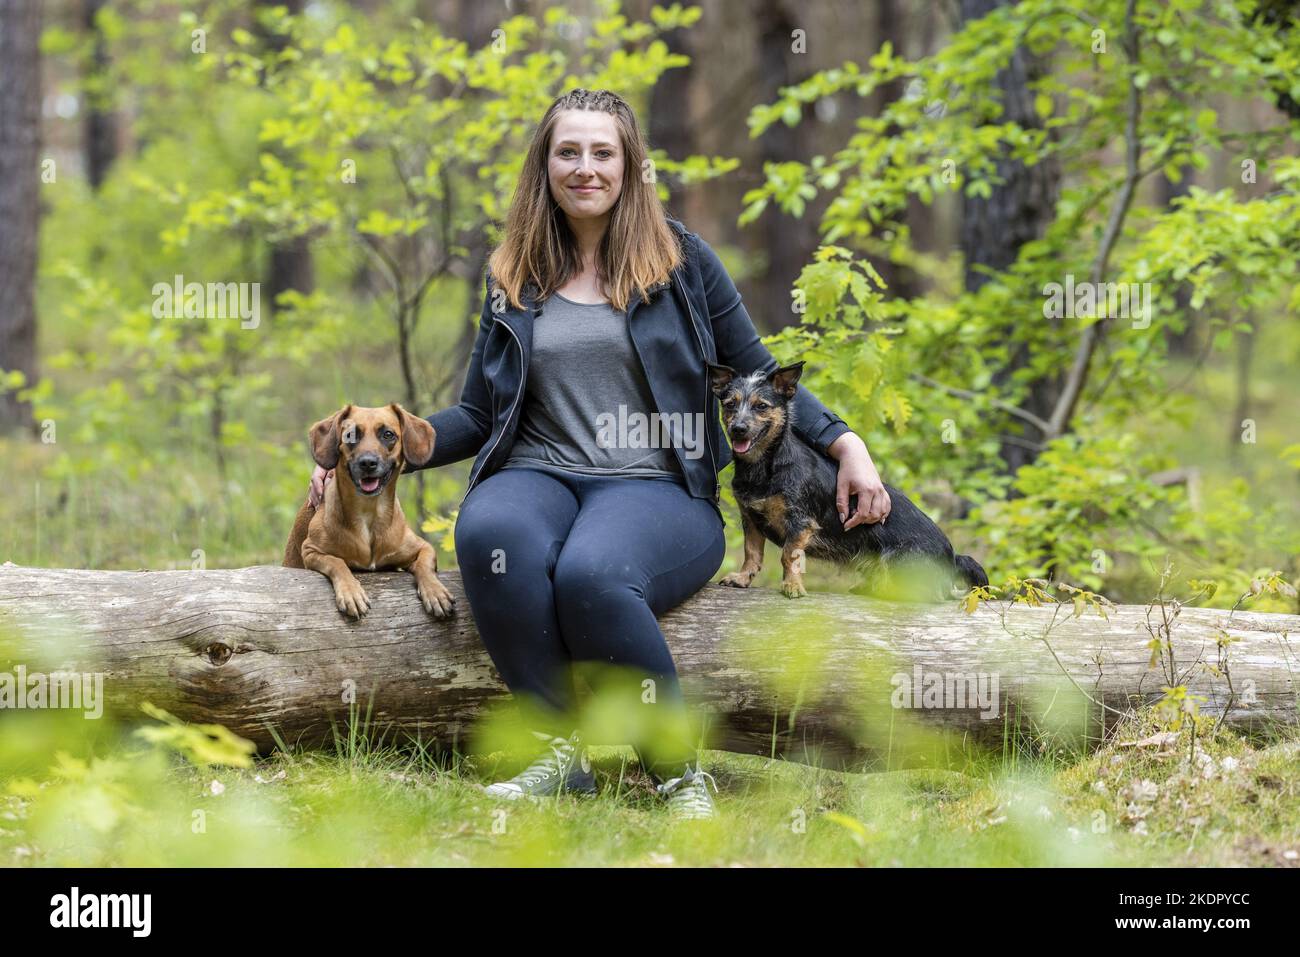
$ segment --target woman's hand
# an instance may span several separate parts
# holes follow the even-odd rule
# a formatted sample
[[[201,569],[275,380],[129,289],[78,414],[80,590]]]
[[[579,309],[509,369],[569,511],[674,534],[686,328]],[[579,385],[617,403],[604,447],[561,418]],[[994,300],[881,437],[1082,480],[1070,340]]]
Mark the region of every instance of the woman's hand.
[[[308,502],[313,508],[318,507],[323,499],[326,484],[334,478],[334,469],[327,470],[317,465],[311,476],[309,487]]]
[[[865,444],[859,436],[852,432],[846,432],[834,441],[828,449],[829,454],[839,462],[836,493],[837,510],[846,532],[861,524],[870,524],[882,521],[890,514],[891,502]],[[857,506],[852,516],[848,515],[850,498],[857,495]]]

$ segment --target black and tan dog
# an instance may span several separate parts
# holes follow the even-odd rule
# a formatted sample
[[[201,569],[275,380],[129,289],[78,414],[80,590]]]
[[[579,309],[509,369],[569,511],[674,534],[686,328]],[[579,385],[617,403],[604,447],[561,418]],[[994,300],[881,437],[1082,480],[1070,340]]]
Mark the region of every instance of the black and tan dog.
[[[396,483],[406,461],[422,465],[432,456],[436,434],[428,421],[407,412],[398,404],[375,408],[348,406],[312,426],[308,436],[314,460],[324,469],[335,469],[335,479],[327,484],[320,506],[303,503],[286,545],[283,566],[312,569],[330,578],[338,610],[358,619],[368,611],[371,602],[351,570],[371,571],[405,569],[415,577],[418,595],[426,611],[440,618],[454,613],[455,600],[437,577],[436,549],[409,529],[396,494]]]
[[[805,555],[858,569],[866,575],[863,585],[853,589],[887,597],[941,600],[950,596],[954,585],[988,585],[984,569],[970,556],[955,555],[950,542],[934,522],[901,492],[886,484],[892,509],[884,521],[843,530],[836,508],[837,463],[807,444],[791,429],[791,405],[804,364],[800,362],[764,375],[761,371],[744,378],[728,366],[709,364],[712,389],[722,403],[723,417],[736,462],[732,488],[741,510],[744,536],[744,560],[741,570],[723,577],[720,584],[747,588],[761,569],[765,538],[782,547],[783,593],[790,598],[806,596],[802,578]]]

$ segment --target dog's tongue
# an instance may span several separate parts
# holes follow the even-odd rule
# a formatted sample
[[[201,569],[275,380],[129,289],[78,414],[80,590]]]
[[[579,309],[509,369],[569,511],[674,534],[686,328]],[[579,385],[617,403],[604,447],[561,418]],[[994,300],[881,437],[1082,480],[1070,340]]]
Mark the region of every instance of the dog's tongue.
[[[361,490],[367,493],[375,491],[380,487],[380,479],[377,475],[376,477],[365,478],[361,480],[360,485]]]
[[[742,454],[748,451],[752,443],[752,439],[745,439],[745,440],[733,443],[733,451],[736,453]]]

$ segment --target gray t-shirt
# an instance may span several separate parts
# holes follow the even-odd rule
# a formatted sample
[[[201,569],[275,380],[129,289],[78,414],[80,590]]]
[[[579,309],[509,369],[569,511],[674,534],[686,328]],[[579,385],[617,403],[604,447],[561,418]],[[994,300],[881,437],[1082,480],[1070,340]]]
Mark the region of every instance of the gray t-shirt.
[[[683,475],[667,433],[659,424],[655,402],[633,343],[625,311],[615,310],[609,303],[591,304],[576,303],[556,293],[547,298],[535,319],[527,384],[516,435],[504,468],[526,466],[548,466],[586,474],[670,478]]]

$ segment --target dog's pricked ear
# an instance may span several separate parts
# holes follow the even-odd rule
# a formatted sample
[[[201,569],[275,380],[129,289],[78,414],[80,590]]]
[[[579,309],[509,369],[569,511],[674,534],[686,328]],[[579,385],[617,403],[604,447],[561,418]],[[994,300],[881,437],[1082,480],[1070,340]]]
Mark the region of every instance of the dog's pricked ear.
[[[793,398],[797,389],[797,384],[801,375],[804,361],[800,361],[791,365],[779,368],[768,377],[769,381],[776,390],[787,399]]]
[[[708,368],[711,389],[715,395],[721,398],[734,379],[738,374],[736,370],[728,366],[706,363]]]
[[[389,405],[397,416],[401,425],[403,459],[412,466],[424,466],[432,456],[436,437],[435,430],[427,420],[409,413],[399,404],[393,403]]]
[[[352,410],[352,404],[348,404],[333,415],[314,424],[309,431],[309,441],[313,458],[319,466],[328,470],[336,468],[339,460],[340,424]]]

